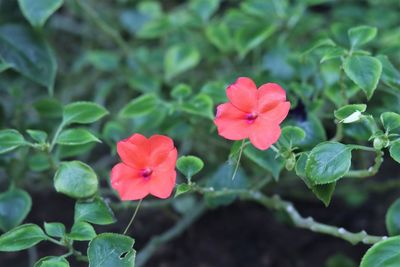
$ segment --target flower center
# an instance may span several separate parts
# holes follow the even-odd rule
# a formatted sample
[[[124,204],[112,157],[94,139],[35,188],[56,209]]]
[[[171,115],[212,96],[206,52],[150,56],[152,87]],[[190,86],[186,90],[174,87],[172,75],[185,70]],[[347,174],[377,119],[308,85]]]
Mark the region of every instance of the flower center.
[[[258,115],[256,112],[251,112],[253,113],[248,113],[246,116],[247,123],[251,124],[252,123],[257,119]]]
[[[140,172],[140,175],[145,179],[149,179],[153,172],[153,170],[149,168],[144,168],[146,169],[142,169]]]

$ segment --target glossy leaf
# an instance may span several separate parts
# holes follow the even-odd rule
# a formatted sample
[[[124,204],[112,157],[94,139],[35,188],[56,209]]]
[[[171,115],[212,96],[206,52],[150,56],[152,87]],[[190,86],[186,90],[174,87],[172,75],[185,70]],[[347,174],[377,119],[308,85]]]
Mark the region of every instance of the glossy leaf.
[[[108,205],[102,198],[96,198],[92,201],[88,202],[81,201],[76,203],[75,208],[74,222],[81,221],[85,221],[93,224],[104,225],[111,224],[117,221],[115,220],[114,214],[111,209]]]
[[[400,236],[392,237],[374,244],[366,253],[363,257],[361,262],[360,267],[396,267],[400,261]]]
[[[125,118],[133,118],[142,115],[147,114],[154,110],[157,107],[159,100],[155,94],[145,94],[136,98],[131,101],[126,105],[123,107],[119,114],[120,117]]]
[[[389,132],[400,127],[400,114],[393,112],[383,112],[380,117],[382,124],[387,132]]]
[[[0,251],[8,252],[17,251],[23,250],[31,247],[37,244],[42,241],[47,239],[47,237],[43,231],[40,227],[34,224],[24,224],[13,229],[7,232],[0,236]]]
[[[25,191],[21,189],[16,188],[12,188],[7,191],[0,194],[0,229],[5,232],[21,224],[28,214],[31,208],[32,202],[30,195]]]
[[[282,128],[281,135],[279,141],[282,145],[286,147],[290,147],[298,145],[305,137],[306,133],[305,132],[302,128],[294,126],[286,126]]]
[[[25,17],[30,23],[33,27],[42,27],[45,23],[48,18],[58,9],[62,6],[64,0],[18,0],[19,5],[22,12]]]
[[[177,185],[174,197],[177,197],[190,191],[191,190],[191,186],[185,183],[182,183]]]
[[[109,113],[104,107],[92,102],[80,101],[81,102],[76,102],[69,104],[64,107],[63,115],[63,119],[65,124],[75,123],[79,123],[83,124],[92,123],[98,120]]]
[[[399,163],[400,163],[400,141],[395,141],[397,142],[392,143],[389,150],[390,154],[390,155],[393,159]]]
[[[89,267],[135,267],[135,262],[136,252],[133,248],[134,243],[134,239],[124,235],[109,233],[104,233],[99,235],[95,238],[89,243],[88,251]]]
[[[351,105],[346,105],[334,111],[334,115],[338,120],[342,121],[344,120],[353,114],[357,112],[361,112],[359,113],[365,112],[365,111],[367,107],[365,104],[349,104]]]
[[[79,161],[62,162],[54,177],[54,184],[56,191],[67,195],[73,198],[87,198],[94,195],[97,191],[98,187],[98,179],[96,174],[89,165]]]
[[[26,144],[26,143],[23,136],[16,130],[12,129],[6,129],[4,130],[0,130],[0,154],[8,152]]]
[[[93,142],[101,142],[97,137],[87,130],[82,128],[77,128],[79,129],[68,129],[61,132],[56,141],[57,144],[66,145],[80,145]]]
[[[393,236],[400,235],[400,199],[397,199],[389,208],[386,214],[386,227],[388,232],[390,236]]]
[[[388,57],[383,55],[376,56],[380,61],[382,65],[382,74],[381,78],[384,83],[390,87],[400,89],[400,71],[393,66],[393,64],[389,61]]]
[[[64,224],[56,222],[53,222],[49,223],[45,222],[44,225],[44,227],[46,234],[52,237],[56,237],[60,238],[64,236],[66,231]]]
[[[53,53],[45,41],[30,29],[27,28],[20,25],[8,24],[0,26],[0,58],[11,68],[39,84],[47,87],[50,94],[52,94],[56,74],[57,66],[56,60]]]
[[[306,165],[306,174],[313,185],[320,184],[326,184],[334,182],[338,180],[344,176],[349,170],[351,165],[351,149],[345,145],[337,142],[325,142],[318,145],[312,149],[308,157]]]
[[[377,59],[373,57],[369,56],[352,56],[347,58],[344,62],[343,67],[346,74],[353,82],[363,90],[368,98],[369,99],[371,98],[378,84],[381,74],[382,70],[382,66],[381,62]]]
[[[92,240],[95,236],[96,238],[96,233],[92,225],[84,221],[76,221],[72,227],[71,231],[68,235],[69,238],[73,240],[82,241],[87,241]]]
[[[177,169],[189,179],[194,175],[201,171],[202,168],[203,170],[204,165],[203,161],[199,158],[195,156],[181,156],[177,161],[176,165]]]
[[[357,26],[359,27],[354,27],[350,29],[349,28],[348,34],[351,46],[353,48],[359,47],[369,42],[375,38],[377,34],[377,29],[376,27],[366,26]]]
[[[48,136],[46,132],[39,130],[33,130],[29,129],[25,131],[30,135],[32,139],[40,143],[45,143],[47,139],[47,135]]]

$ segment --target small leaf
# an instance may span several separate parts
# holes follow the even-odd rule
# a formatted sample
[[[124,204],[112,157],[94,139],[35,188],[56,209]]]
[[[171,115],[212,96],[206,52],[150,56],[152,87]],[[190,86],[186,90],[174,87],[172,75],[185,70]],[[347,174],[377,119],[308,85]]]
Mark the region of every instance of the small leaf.
[[[383,126],[387,132],[389,132],[400,127],[400,114],[393,112],[385,112],[381,114],[380,118]]]
[[[0,251],[7,252],[18,251],[26,249],[31,247],[44,240],[47,240],[47,237],[43,231],[40,227],[34,224],[24,224],[13,229],[7,232],[0,236]]]
[[[219,6],[220,2],[220,0],[191,0],[189,6],[189,8],[197,14],[204,22],[208,20],[212,15],[212,14],[216,12]]]
[[[386,227],[388,232],[390,236],[393,236],[400,235],[400,199],[397,199],[389,208],[386,214]]]
[[[236,31],[235,40],[236,48],[239,53],[241,58],[243,58],[250,51],[260,45],[269,37],[275,32],[277,28],[274,24],[269,24],[268,26],[262,25],[261,27],[258,23],[250,26],[241,28]]]
[[[220,21],[220,22],[208,24],[206,30],[206,36],[211,43],[212,44],[217,47],[220,51],[224,52],[228,52],[232,50],[233,50],[233,37],[230,31],[228,26],[224,22]]]
[[[345,59],[343,67],[346,74],[352,81],[364,91],[368,99],[371,98],[378,84],[381,75],[382,69],[382,65],[379,60],[373,57],[367,56],[352,56]]]
[[[213,102],[210,96],[207,95],[203,93],[199,93],[193,98],[189,101],[182,104],[181,107],[182,110],[187,113],[200,116],[205,118],[212,119],[213,119],[214,115],[213,114]]]
[[[54,177],[54,184],[56,191],[67,195],[73,198],[87,198],[94,195],[97,191],[98,187],[98,179],[96,174],[89,165],[79,161],[62,162]]]
[[[321,64],[332,59],[338,58],[342,56],[346,55],[346,50],[340,47],[330,47],[326,49],[326,50],[323,54],[323,56],[320,61]]]
[[[171,97],[175,99],[182,99],[186,98],[191,95],[192,91],[192,89],[189,85],[185,84],[179,84],[175,86],[174,87],[171,92]]]
[[[77,128],[79,129],[68,129],[61,132],[56,141],[57,144],[66,145],[80,145],[93,142],[97,142],[101,143],[101,141],[95,136],[90,132],[88,130],[81,128]]]
[[[389,152],[390,152],[390,156],[396,161],[399,163],[400,163],[400,141],[397,141],[391,144]]]
[[[68,237],[73,240],[82,241],[89,241],[96,237],[96,233],[92,225],[84,221],[78,221],[76,222],[75,222],[71,230],[71,233],[68,234]]]
[[[20,146],[26,145],[26,143],[23,136],[17,131],[13,129],[7,129],[3,130],[0,130],[0,154],[2,154],[13,150],[19,147]]]
[[[276,153],[274,152],[270,149],[265,151],[259,150],[250,145],[245,148],[243,152],[245,156],[256,164],[260,167],[266,170],[271,173],[275,180],[277,181],[279,178],[280,173],[284,166],[284,162],[282,158],[276,158]]]
[[[282,145],[286,147],[290,147],[298,145],[305,137],[305,132],[302,128],[294,126],[284,126],[286,127],[282,128],[281,135],[279,141]]]
[[[64,224],[56,222],[53,222],[49,223],[45,222],[44,225],[44,227],[46,234],[52,237],[60,237],[58,238],[64,237],[66,230]]]
[[[344,120],[356,112],[365,112],[367,105],[363,104],[349,104],[351,105],[346,105],[334,111],[334,115],[339,121],[343,121]]]
[[[189,179],[194,175],[198,173],[204,166],[204,165],[203,161],[199,158],[195,156],[181,156],[177,161],[176,165],[179,171],[183,174]]]
[[[376,27],[366,26],[357,26],[359,27],[354,27],[350,29],[349,28],[348,34],[350,42],[352,49],[354,48],[359,47],[369,42],[375,38],[377,34],[377,29]]]
[[[57,99],[53,98],[43,98],[33,103],[33,105],[36,110],[40,115],[41,116],[51,118],[57,118],[62,117],[63,109],[62,105],[61,104]]]
[[[395,236],[397,237],[392,237],[374,244],[366,253],[363,257],[359,267],[396,267],[400,261],[400,236]]]
[[[145,94],[136,98],[131,101],[126,105],[125,105],[119,113],[119,116],[123,118],[133,118],[142,115],[147,114],[154,110],[157,106],[159,101],[158,97],[154,94]]]
[[[383,55],[376,56],[380,61],[382,65],[382,74],[381,78],[384,83],[390,87],[400,89],[400,71],[396,69],[393,65],[389,60],[388,57]]]
[[[33,27],[43,27],[47,19],[58,9],[62,6],[64,0],[18,0],[19,5],[22,12],[25,17],[30,23]]]
[[[75,211],[74,220],[75,222],[80,221],[85,221],[93,224],[104,225],[111,224],[117,221],[115,220],[114,214],[111,209],[106,202],[105,202],[100,198],[96,198],[90,202],[77,202],[75,206]]]
[[[76,102],[69,104],[64,107],[63,116],[63,120],[65,124],[75,123],[79,123],[83,124],[92,123],[98,120],[109,113],[104,107],[92,102],[80,101],[81,102]]]
[[[185,183],[181,183],[183,184],[178,184],[176,190],[174,197],[176,198],[177,197],[190,191],[191,190],[191,186]]]
[[[0,27],[0,58],[11,68],[28,78],[39,84],[47,87],[50,95],[53,93],[53,87],[55,79],[57,67],[57,63],[54,54],[43,38],[29,28],[19,25],[11,24],[7,24]]]
[[[164,66],[165,76],[167,80],[169,80],[182,73],[194,67],[199,63],[201,58],[198,50],[193,46],[182,44],[178,45],[175,45],[169,48],[166,53],[164,60]]]
[[[88,251],[89,267],[135,267],[135,262],[136,252],[133,248],[134,243],[134,239],[123,235],[111,233],[103,233],[94,238],[89,244]]]
[[[40,143],[45,143],[47,139],[47,133],[43,131],[39,130],[33,130],[29,129],[25,131],[30,135],[32,139]]]
[[[5,232],[21,224],[28,214],[31,208],[32,202],[30,195],[25,191],[21,189],[16,188],[12,188],[5,192],[0,194],[0,229]]]
[[[338,180],[344,176],[349,170],[351,165],[351,149],[345,145],[337,142],[325,142],[318,145],[312,149],[308,157],[306,165],[306,174],[308,178],[309,178],[313,185],[322,184],[326,184],[334,182]]]
[[[315,42],[311,47],[304,52],[303,51],[303,56],[309,53],[310,53],[315,50],[322,47],[332,47],[336,46],[336,44],[332,39],[328,38],[323,38],[325,39],[320,39]]]
[[[70,266],[68,262],[64,257],[48,256],[41,259],[35,263],[34,267],[68,267]]]

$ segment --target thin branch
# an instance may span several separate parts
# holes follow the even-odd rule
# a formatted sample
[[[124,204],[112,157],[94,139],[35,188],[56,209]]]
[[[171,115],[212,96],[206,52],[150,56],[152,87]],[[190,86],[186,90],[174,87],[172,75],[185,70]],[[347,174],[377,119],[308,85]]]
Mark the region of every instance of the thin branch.
[[[375,161],[374,165],[364,170],[350,170],[345,176],[345,177],[354,178],[362,178],[374,176],[379,170],[380,167],[383,162],[383,157],[384,153],[382,151],[378,150],[374,150],[376,153]]]

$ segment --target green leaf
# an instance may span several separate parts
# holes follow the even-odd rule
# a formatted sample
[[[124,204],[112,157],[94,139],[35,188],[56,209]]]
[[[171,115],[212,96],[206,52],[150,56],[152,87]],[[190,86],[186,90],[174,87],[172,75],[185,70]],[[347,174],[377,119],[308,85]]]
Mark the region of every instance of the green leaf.
[[[50,169],[51,167],[49,160],[49,155],[47,152],[39,151],[41,152],[36,152],[36,153],[28,157],[27,162],[28,160],[28,165],[31,171],[40,172]]]
[[[353,114],[357,112],[361,112],[359,113],[365,112],[367,105],[363,104],[349,104],[351,105],[346,105],[334,111],[334,116],[340,121],[342,121],[349,117]]]
[[[363,90],[369,99],[371,98],[378,84],[381,75],[382,69],[382,65],[379,60],[373,57],[369,56],[352,56],[347,58],[344,62],[343,67],[346,74],[353,82]]]
[[[20,146],[26,145],[26,143],[23,136],[17,131],[13,129],[7,129],[3,130],[0,130],[0,154],[2,154],[13,150],[19,147]]]
[[[283,146],[288,147],[296,146],[297,145],[305,138],[306,134],[304,130],[302,128],[294,126],[286,126],[282,128],[281,135],[279,141]]]
[[[195,156],[181,156],[177,161],[176,165],[177,169],[189,179],[194,175],[201,171],[202,170],[204,166],[204,162],[199,158]]]
[[[189,8],[195,12],[204,22],[208,20],[217,10],[219,6],[220,2],[220,0],[191,0],[189,4]]]
[[[228,52],[232,50],[233,50],[233,37],[226,23],[220,21],[216,23],[211,23],[207,25],[206,30],[206,36],[210,42],[212,44],[220,50],[220,51],[224,52]]]
[[[126,105],[125,105],[119,113],[119,116],[123,118],[133,118],[142,115],[147,114],[154,110],[157,106],[159,101],[158,97],[154,94],[145,94],[136,98],[131,101]]]
[[[349,28],[348,35],[352,49],[358,47],[359,47],[369,42],[375,38],[377,34],[377,29],[376,27],[366,26],[357,26],[359,27],[354,27],[350,29]]]
[[[89,50],[85,56],[86,60],[97,69],[101,71],[114,71],[118,69],[120,59],[117,53],[108,51],[95,51],[91,50],[90,52]]]
[[[400,71],[396,69],[393,65],[389,60],[388,57],[383,55],[376,56],[380,61],[382,65],[382,74],[381,78],[384,83],[390,87],[400,89]]]
[[[336,46],[336,44],[332,39],[328,38],[323,38],[318,40],[308,49],[302,54],[303,56],[319,48],[324,47],[331,47]]]
[[[390,152],[390,156],[396,161],[399,163],[400,163],[400,141],[397,141],[391,144],[389,152]]]
[[[178,44],[180,45],[175,45],[169,48],[166,53],[164,60],[164,69],[166,80],[170,80],[176,76],[186,71],[195,67],[199,63],[201,58],[200,56],[200,52],[193,46],[182,44]]]
[[[34,267],[68,267],[70,266],[68,262],[64,257],[48,256],[41,259],[35,263]]]
[[[47,87],[50,95],[52,94],[54,82],[56,74],[57,66],[56,60],[53,53],[45,41],[35,33],[29,29],[20,25],[7,24],[0,27],[0,58],[13,69],[28,78],[39,84]]]
[[[200,116],[205,118],[212,119],[213,119],[214,115],[213,114],[213,101],[210,96],[207,95],[203,93],[199,93],[193,98],[189,101],[182,104],[181,107],[182,110],[187,113]]]
[[[185,183],[181,183],[183,184],[178,184],[176,188],[176,191],[174,197],[177,197],[188,192],[192,189],[191,186]]]
[[[186,98],[192,94],[192,89],[189,85],[185,84],[179,84],[175,86],[174,87],[171,92],[171,97],[175,99],[181,100]]]
[[[47,139],[47,133],[43,131],[39,130],[33,130],[29,129],[25,131],[30,135],[32,139],[40,143],[45,143]]]
[[[302,179],[307,186],[314,194],[317,198],[323,202],[326,207],[329,205],[334,192],[336,186],[336,182],[326,184],[318,185],[313,185],[312,180],[307,177],[306,172],[306,165],[309,153],[302,152],[300,156],[296,162],[295,170],[297,175]]]
[[[57,118],[62,117],[63,109],[62,105],[61,104],[57,99],[47,97],[49,98],[43,98],[33,103],[33,105],[36,110],[41,116],[49,118]]]
[[[102,143],[99,139],[86,129],[79,128],[77,129],[68,129],[61,132],[56,141],[57,144],[66,145],[80,145],[93,142],[97,142]]]
[[[16,188],[12,188],[5,192],[0,194],[0,229],[5,232],[21,224],[28,214],[31,208],[32,202],[30,195],[25,191],[21,189]]]
[[[61,163],[54,177],[54,184],[56,191],[67,195],[73,198],[87,198],[93,196],[97,192],[98,188],[98,179],[96,174],[89,165],[79,161],[70,161]]]
[[[346,55],[346,50],[340,47],[329,47],[324,51],[323,56],[320,61],[321,64],[332,59],[338,58],[342,56]]]
[[[64,124],[77,123],[85,124],[94,122],[98,120],[109,113],[104,107],[92,102],[80,101],[81,102],[76,102],[66,105],[63,112],[63,118]]]
[[[360,267],[397,267],[400,261],[400,236],[395,236],[397,237],[392,237],[374,244],[366,253],[363,257],[361,262]]]
[[[351,165],[351,149],[345,145],[337,142],[325,142],[318,145],[312,149],[308,157],[306,165],[306,174],[308,178],[309,178],[313,185],[322,184],[326,184],[334,182],[338,180],[344,176],[349,170]]]
[[[400,199],[397,199],[389,208],[386,214],[386,227],[388,232],[390,236],[393,236],[400,235]]]
[[[40,227],[34,224],[24,224],[13,229],[7,232],[0,236],[0,251],[6,252],[10,252],[23,250],[31,247],[35,245],[44,240],[47,240],[48,238]]]
[[[77,202],[75,206],[75,211],[74,220],[75,222],[80,221],[85,221],[93,224],[104,225],[111,224],[116,222],[115,216],[111,209],[108,205],[103,199],[99,198],[95,198],[92,202]]]
[[[400,127],[400,114],[393,112],[385,112],[381,114],[380,118],[383,126],[387,132],[389,132]]]
[[[72,227],[71,232],[68,236],[70,239],[80,241],[87,241],[91,240],[96,237],[96,233],[92,225],[84,221],[76,221]]]
[[[64,224],[56,222],[53,222],[49,223],[45,222],[44,225],[44,227],[46,234],[52,237],[60,237],[58,238],[64,237],[66,230]]]
[[[134,243],[134,239],[123,235],[111,233],[104,233],[99,235],[90,242],[87,253],[89,261],[89,267],[135,267],[135,262],[136,252],[133,248]]]
[[[62,6],[64,0],[18,0],[19,5],[22,12],[25,17],[30,23],[33,27],[43,27],[47,19],[58,9]]]
[[[271,150],[271,149],[263,151],[257,149],[252,146],[247,146],[244,150],[243,152],[246,157],[250,160],[252,161],[260,167],[266,170],[271,173],[275,180],[278,180],[279,178],[280,173],[284,166],[284,162],[282,158],[276,158],[276,153]]]
[[[236,48],[239,53],[240,57],[243,58],[250,51],[259,46],[269,37],[276,31],[277,27],[273,24],[265,25],[260,25],[259,23],[246,27],[241,28],[237,30],[235,36],[234,35],[235,40]]]

